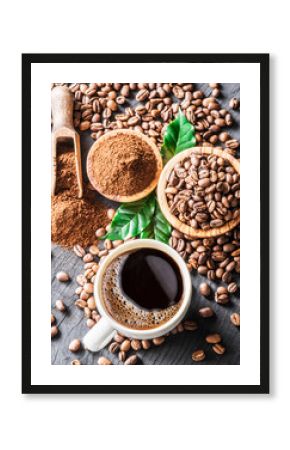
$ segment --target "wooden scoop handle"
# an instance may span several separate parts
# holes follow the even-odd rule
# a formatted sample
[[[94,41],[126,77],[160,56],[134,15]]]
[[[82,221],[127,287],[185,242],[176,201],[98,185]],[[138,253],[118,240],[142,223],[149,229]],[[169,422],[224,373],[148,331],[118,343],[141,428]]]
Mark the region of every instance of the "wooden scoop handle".
[[[69,87],[63,86],[56,86],[51,93],[51,102],[53,125],[53,129],[55,130],[63,127],[67,128],[74,129],[73,122],[73,97],[71,93],[68,88]]]

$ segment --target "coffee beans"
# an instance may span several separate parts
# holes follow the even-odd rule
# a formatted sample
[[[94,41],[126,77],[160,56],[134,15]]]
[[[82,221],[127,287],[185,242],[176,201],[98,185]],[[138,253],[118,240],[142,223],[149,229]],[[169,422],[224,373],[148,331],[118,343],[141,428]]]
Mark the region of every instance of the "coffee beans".
[[[191,156],[177,163],[171,173],[169,174],[167,186],[165,191],[170,212],[178,218],[181,222],[186,224],[195,229],[202,229],[206,231],[212,228],[219,228],[239,216],[239,191],[240,187],[239,180],[239,175],[226,159],[213,155],[200,155],[192,152]],[[180,240],[177,245],[177,251],[182,252]],[[199,273],[204,274],[200,268]],[[205,266],[204,271],[208,270]]]
[[[157,337],[159,338],[154,338],[153,340],[153,344],[156,346],[158,346],[164,343],[165,341],[165,337]]]
[[[221,338],[220,334],[216,333],[212,333],[214,334],[207,335],[205,339],[207,343],[211,344],[215,344],[220,343],[222,339]]]
[[[100,357],[98,360],[98,365],[112,365],[112,361],[105,357]]]
[[[199,362],[204,360],[206,356],[204,351],[200,349],[195,351],[192,354],[192,360],[196,362]]]
[[[73,365],[81,365],[81,364],[80,360],[76,359],[72,360],[70,364]]]
[[[55,304],[56,309],[57,309],[61,312],[65,312],[66,308],[65,304],[64,303],[62,300],[57,300]]]
[[[204,318],[210,318],[214,316],[214,310],[213,312],[212,308],[208,307],[202,307],[204,308],[200,308],[198,312],[201,317]]]
[[[129,357],[125,360],[124,365],[136,365],[138,361],[138,357],[135,355],[133,355]]]
[[[192,320],[185,320],[183,323],[184,330],[189,331],[196,331],[198,329],[198,325],[197,322],[196,322]]]
[[[66,282],[70,280],[70,278],[69,276],[66,272],[62,271],[61,271],[56,274],[56,279],[61,282]]]
[[[134,339],[132,340],[131,341],[131,348],[135,351],[136,351],[140,350],[142,346],[140,341],[135,339]]]
[[[229,103],[230,108],[234,109],[235,110],[239,108],[240,104],[240,103],[239,99],[235,98],[232,98]]]
[[[208,297],[210,295],[211,291],[210,286],[206,283],[201,283],[199,287],[200,294],[205,297]]]
[[[123,341],[120,346],[121,351],[127,352],[127,350],[128,352],[131,346],[131,343],[129,339],[127,339]]]
[[[83,258],[86,252],[85,252],[84,248],[79,245],[75,245],[73,248],[74,252],[78,257]]]
[[[79,351],[81,347],[81,343],[79,339],[74,339],[69,345],[69,350],[72,352],[77,352]]]
[[[52,313],[51,316],[51,323],[52,325],[55,321],[56,320],[54,315]]]
[[[221,344],[217,343],[212,346],[213,351],[219,355],[223,355],[224,354],[226,350],[224,346]]]
[[[54,324],[51,328],[51,338],[53,338],[57,335],[59,331],[57,326],[55,325]]]
[[[229,293],[231,293],[232,294],[237,292],[238,288],[238,287],[237,283],[233,282],[229,284],[227,288]]]
[[[233,324],[238,327],[240,326],[240,315],[237,313],[233,313],[232,315],[231,313],[230,319]]]
[[[194,89],[193,83],[92,83],[74,83],[70,84],[62,83],[67,85],[74,96],[74,125],[82,131],[90,130],[92,139],[96,139],[111,130],[126,128],[142,131],[160,147],[162,143],[162,133],[166,125],[177,115],[180,107],[186,116],[195,126],[197,130],[196,137],[199,142],[204,142],[208,145],[216,144],[222,127],[231,126],[233,121],[229,112],[221,108],[217,98],[220,94],[221,88],[217,83],[211,83],[212,92],[210,97],[206,97],[204,92]],[[235,108],[236,104],[231,101],[230,106]],[[133,106],[125,106],[130,104]]]
[[[229,301],[229,296],[227,288],[221,286],[217,288],[217,290],[215,294],[215,301],[219,304],[224,305],[228,303]]]

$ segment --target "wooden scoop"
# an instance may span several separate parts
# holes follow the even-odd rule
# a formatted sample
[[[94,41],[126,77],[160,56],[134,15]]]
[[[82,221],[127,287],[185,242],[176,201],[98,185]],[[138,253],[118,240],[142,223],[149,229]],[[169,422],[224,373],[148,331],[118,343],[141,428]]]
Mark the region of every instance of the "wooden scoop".
[[[51,193],[54,196],[56,192],[57,160],[57,147],[59,143],[71,143],[73,148],[74,148],[76,172],[78,187],[78,196],[80,199],[83,195],[82,170],[81,162],[80,139],[79,134],[75,131],[73,123],[73,97],[67,86],[56,86],[51,93],[51,104],[53,125],[52,136],[52,170]]]

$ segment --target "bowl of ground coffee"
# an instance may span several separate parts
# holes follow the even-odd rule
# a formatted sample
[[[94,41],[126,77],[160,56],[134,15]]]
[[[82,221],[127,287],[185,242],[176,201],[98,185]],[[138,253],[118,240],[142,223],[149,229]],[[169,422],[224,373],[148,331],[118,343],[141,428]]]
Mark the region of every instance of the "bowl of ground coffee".
[[[105,134],[94,143],[89,152],[87,160],[87,171],[88,177],[93,187],[105,197],[118,202],[132,202],[142,199],[155,189],[162,170],[162,160],[159,149],[147,136],[133,130],[115,130]]]

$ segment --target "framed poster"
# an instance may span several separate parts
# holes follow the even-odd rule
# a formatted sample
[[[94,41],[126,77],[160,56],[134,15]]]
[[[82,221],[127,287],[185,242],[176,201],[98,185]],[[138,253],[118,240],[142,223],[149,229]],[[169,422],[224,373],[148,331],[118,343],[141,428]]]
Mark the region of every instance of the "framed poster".
[[[22,70],[23,208],[23,329],[23,393],[269,393],[269,54],[23,54]],[[51,336],[48,327],[49,311],[51,315]]]

